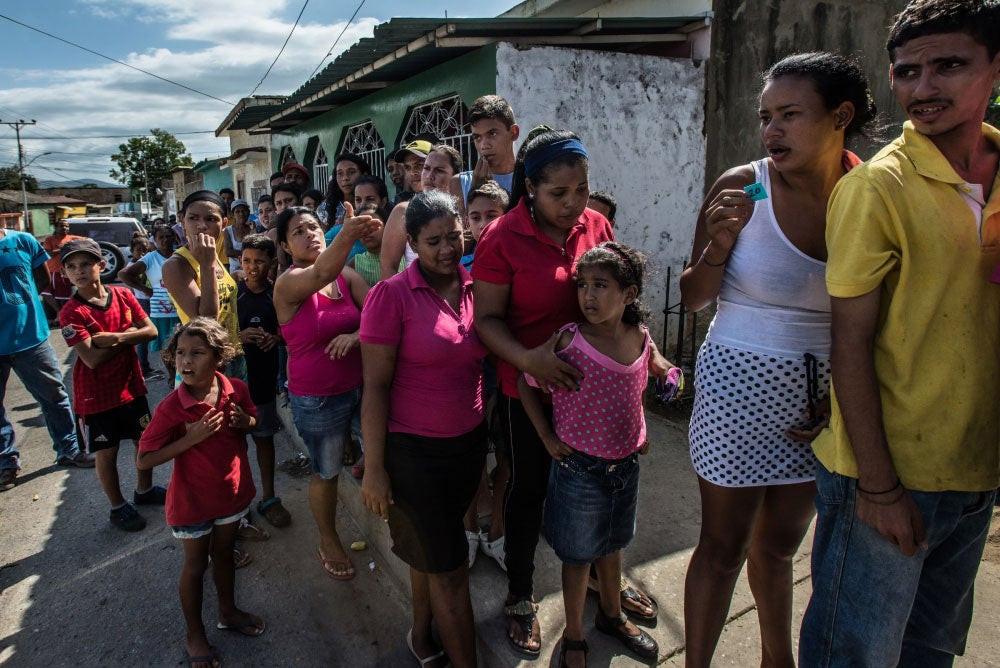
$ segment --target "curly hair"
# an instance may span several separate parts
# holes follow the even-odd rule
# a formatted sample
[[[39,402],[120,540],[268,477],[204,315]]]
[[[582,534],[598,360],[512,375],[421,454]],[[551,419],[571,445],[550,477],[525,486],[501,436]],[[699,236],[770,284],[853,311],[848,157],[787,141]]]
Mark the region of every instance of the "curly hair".
[[[581,270],[587,268],[600,268],[609,272],[623,290],[634,285],[637,291],[635,299],[625,307],[622,321],[629,325],[640,325],[650,317],[650,313],[640,302],[646,270],[646,259],[643,254],[624,244],[612,241],[606,241],[585,252],[577,261],[574,274],[578,275]]]
[[[215,319],[199,316],[182,325],[178,325],[173,331],[167,345],[160,353],[164,363],[171,373],[176,373],[175,357],[180,336],[184,334],[201,337],[208,346],[216,355],[219,369],[225,368],[236,356],[236,350],[225,328]]]

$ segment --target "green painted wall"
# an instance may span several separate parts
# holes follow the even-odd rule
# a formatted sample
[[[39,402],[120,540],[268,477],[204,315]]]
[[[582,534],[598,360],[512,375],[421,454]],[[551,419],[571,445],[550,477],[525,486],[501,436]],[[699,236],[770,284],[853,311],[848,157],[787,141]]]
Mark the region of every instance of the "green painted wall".
[[[344,127],[371,119],[388,150],[396,145],[408,112],[411,107],[449,95],[458,94],[467,105],[482,95],[495,93],[496,79],[496,46],[488,45],[369,95],[272,136],[272,160],[277,166],[283,146],[291,145],[297,159],[311,169],[311,164],[316,151],[315,142],[309,142],[310,137],[317,136],[328,157],[332,159],[339,148]]]
[[[33,234],[37,237],[44,237],[52,234],[53,230],[50,214],[52,207],[51,205],[35,205],[29,204],[28,210],[31,216],[33,230]]]

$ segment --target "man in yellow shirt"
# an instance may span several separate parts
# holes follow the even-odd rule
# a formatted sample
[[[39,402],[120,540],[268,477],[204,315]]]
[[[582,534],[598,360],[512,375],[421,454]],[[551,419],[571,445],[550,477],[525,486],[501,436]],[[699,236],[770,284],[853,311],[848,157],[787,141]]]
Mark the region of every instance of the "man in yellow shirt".
[[[897,17],[888,39],[892,91],[908,117],[902,136],[840,181],[829,203],[827,287],[832,297],[833,413],[830,426],[814,443],[817,458],[818,514],[812,560],[813,594],[801,627],[800,664],[804,666],[945,666],[963,652],[972,613],[973,585],[988,531],[1000,469],[1000,288],[988,281],[1000,258],[1000,131],[982,123],[993,88],[1000,78],[1000,0],[914,0]]]

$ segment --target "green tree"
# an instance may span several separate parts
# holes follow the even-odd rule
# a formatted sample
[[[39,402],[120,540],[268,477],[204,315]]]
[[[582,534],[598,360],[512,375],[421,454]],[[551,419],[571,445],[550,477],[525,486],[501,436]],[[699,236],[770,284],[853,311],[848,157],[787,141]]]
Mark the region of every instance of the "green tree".
[[[170,177],[170,170],[179,165],[193,165],[192,159],[183,143],[170,133],[154,127],[150,132],[152,136],[134,137],[124,144],[120,144],[117,153],[111,155],[111,159],[119,168],[110,170],[110,176],[133,189],[144,189],[148,185],[150,196],[155,205],[160,203],[156,190],[162,180]]]
[[[1000,95],[998,95],[991,103],[987,109],[986,116],[986,122],[989,123],[995,127],[1000,127]]]
[[[20,176],[20,172],[17,166],[6,167],[0,168],[0,190],[16,190],[20,191],[21,187]],[[38,188],[38,184],[36,178],[28,173],[25,184],[27,192],[35,192]]]

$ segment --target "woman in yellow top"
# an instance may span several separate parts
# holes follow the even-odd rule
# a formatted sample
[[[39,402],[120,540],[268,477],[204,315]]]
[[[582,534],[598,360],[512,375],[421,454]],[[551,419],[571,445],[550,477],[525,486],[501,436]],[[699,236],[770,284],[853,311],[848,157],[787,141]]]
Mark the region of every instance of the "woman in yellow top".
[[[181,323],[186,323],[193,317],[204,316],[216,319],[226,329],[237,348],[237,355],[225,370],[225,375],[246,381],[246,364],[239,343],[239,330],[237,314],[237,284],[218,259],[217,246],[225,221],[225,206],[221,197],[214,191],[203,190],[188,194],[179,213],[187,240],[187,245],[179,249],[164,263],[162,271],[163,282],[177,310]],[[214,274],[215,281],[203,281],[202,277],[207,272]]]

